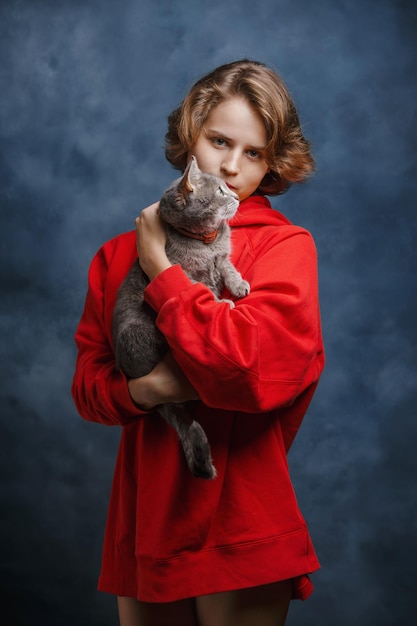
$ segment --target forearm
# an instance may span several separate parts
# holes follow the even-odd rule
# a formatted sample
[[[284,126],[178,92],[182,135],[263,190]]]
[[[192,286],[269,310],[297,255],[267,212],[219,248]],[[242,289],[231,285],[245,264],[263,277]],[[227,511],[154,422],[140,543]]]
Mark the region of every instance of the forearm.
[[[126,379],[122,373],[116,371],[112,362],[104,363],[98,363],[92,359],[88,360],[85,354],[78,360],[72,384],[72,393],[73,399],[80,416],[84,419],[108,425],[126,425],[137,419],[141,411],[134,403],[131,398],[127,386]]]
[[[171,402],[181,402],[198,399],[198,395],[195,389],[187,379],[169,352],[159,364],[147,375],[140,378],[132,379],[128,381],[128,388],[133,402],[142,410],[148,411],[160,404]]]
[[[109,330],[111,325],[106,322],[106,297],[108,270],[108,265],[114,254],[113,244],[99,250],[92,261],[89,272],[89,284],[83,312],[75,334],[75,341],[77,348],[77,359],[72,384],[72,395],[79,414],[84,419],[109,425],[124,425],[136,420],[141,412],[131,399],[125,375],[116,369]],[[115,265],[122,275],[127,272],[133,261],[134,255],[130,253]],[[125,239],[119,244],[124,253],[126,249]]]
[[[234,310],[224,303],[216,302],[208,289],[200,283],[192,283],[178,266],[170,268],[149,285],[145,291],[145,299],[158,313],[156,323],[165,336],[178,363],[198,391],[204,403],[213,407],[250,412],[264,411],[291,404],[302,391],[317,380],[323,365],[323,359],[319,318],[314,250],[311,246],[299,252],[284,247],[284,263],[277,262],[275,253],[262,258],[262,262],[248,268],[246,276],[251,284],[251,294],[237,301]],[[288,263],[291,258],[293,267]]]

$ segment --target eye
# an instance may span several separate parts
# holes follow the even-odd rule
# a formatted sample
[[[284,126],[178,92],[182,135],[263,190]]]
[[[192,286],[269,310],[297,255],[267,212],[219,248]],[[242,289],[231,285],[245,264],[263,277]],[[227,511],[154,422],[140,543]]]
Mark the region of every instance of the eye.
[[[212,140],[214,145],[220,147],[222,147],[226,145],[226,143],[224,139],[216,137],[215,136]]]
[[[219,186],[217,191],[219,195],[224,196],[225,194],[225,193],[221,187],[220,188]]]
[[[248,154],[251,158],[256,159],[261,157],[260,153],[258,151],[254,150],[248,150]]]

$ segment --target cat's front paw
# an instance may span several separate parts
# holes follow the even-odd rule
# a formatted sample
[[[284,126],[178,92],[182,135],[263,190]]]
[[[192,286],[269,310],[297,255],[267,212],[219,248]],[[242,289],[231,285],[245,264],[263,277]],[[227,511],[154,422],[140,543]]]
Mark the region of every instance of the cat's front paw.
[[[229,299],[223,299],[219,300],[219,302],[223,302],[228,303],[231,309],[235,308],[235,305],[233,301]]]
[[[249,283],[245,280],[242,280],[238,286],[237,284],[236,290],[235,288],[234,294],[236,297],[241,298],[246,296],[249,295],[250,291],[250,287]]]

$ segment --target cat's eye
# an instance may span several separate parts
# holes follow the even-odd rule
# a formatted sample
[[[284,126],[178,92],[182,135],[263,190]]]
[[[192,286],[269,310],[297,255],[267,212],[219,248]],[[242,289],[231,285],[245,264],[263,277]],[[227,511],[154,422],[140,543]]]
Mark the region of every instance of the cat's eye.
[[[225,195],[225,193],[221,187],[218,187],[218,191],[219,195],[223,195],[221,196]]]

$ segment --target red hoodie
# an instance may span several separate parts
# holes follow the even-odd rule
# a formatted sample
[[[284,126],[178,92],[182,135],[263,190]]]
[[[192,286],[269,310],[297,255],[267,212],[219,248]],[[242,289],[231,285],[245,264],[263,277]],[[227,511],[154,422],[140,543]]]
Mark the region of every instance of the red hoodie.
[[[145,292],[146,301],[157,311],[157,325],[164,334],[178,363],[199,393],[201,401],[196,407],[196,417],[207,433],[218,475],[212,482],[191,476],[175,433],[158,414],[142,414],[131,400],[124,375],[115,370],[111,341],[111,319],[118,288],[137,255],[134,231],[116,237],[101,248],[91,264],[85,309],[76,333],[78,356],[72,391],[80,415],[87,420],[124,426],[117,460],[108,516],[99,589],[152,602],[164,602],[294,578],[294,597],[305,599],[313,589],[307,574],[320,567],[290,481],[286,454],[296,434],[313,395],[324,364],[319,312],[316,250],[311,235],[272,209],[266,198],[257,195],[242,202],[232,222],[232,260],[251,287],[251,292],[231,309],[227,303],[216,303],[209,289],[201,283],[192,283],[178,264],[166,270],[150,283]]]

